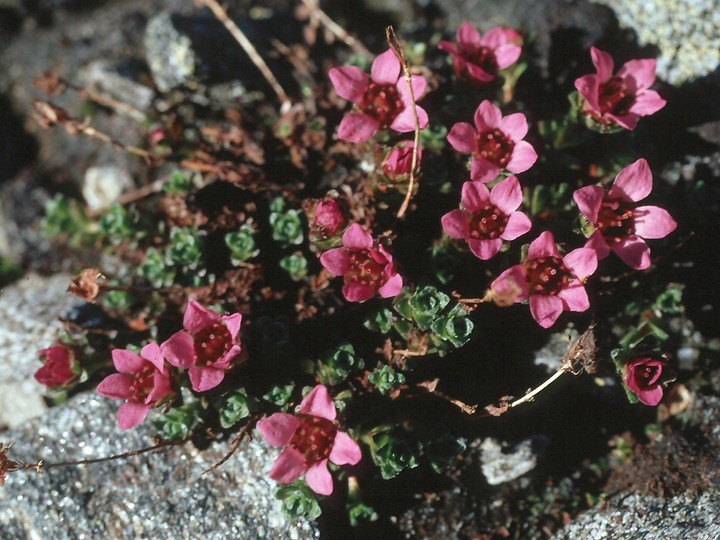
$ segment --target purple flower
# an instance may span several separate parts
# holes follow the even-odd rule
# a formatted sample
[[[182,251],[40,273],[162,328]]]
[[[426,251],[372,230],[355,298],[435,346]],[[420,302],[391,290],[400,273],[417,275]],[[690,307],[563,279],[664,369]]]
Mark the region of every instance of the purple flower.
[[[475,127],[465,122],[455,123],[447,137],[451,145],[460,153],[472,154],[471,179],[475,181],[488,182],[493,180],[505,169],[513,173],[520,173],[529,169],[537,159],[537,154],[530,144],[522,140],[528,132],[527,118],[520,112],[503,117],[500,109],[486,99],[478,106],[474,117]]]
[[[117,416],[119,429],[126,430],[132,428],[143,422],[151,408],[156,406],[165,398],[173,393],[172,385],[168,373],[160,348],[156,343],[149,343],[143,347],[139,356],[131,351],[122,349],[116,349],[111,352],[114,365],[118,373],[107,376],[97,387],[98,394],[113,399],[125,400],[124,404],[120,406]]]
[[[595,121],[604,126],[613,126],[618,125],[629,130],[634,130],[640,117],[651,115],[663,108],[666,102],[658,93],[648,88],[655,82],[656,61],[652,59],[631,60],[623,65],[617,74],[613,75],[614,63],[611,55],[591,46],[591,56],[597,72],[580,77],[575,82],[575,87],[583,99],[583,112]]]
[[[390,151],[382,163],[381,167],[384,173],[390,180],[394,182],[402,178],[411,172],[413,151],[414,147],[414,141],[408,141],[397,146]],[[416,166],[419,166],[422,158],[422,148],[418,145],[417,156],[417,161]]]
[[[299,414],[295,415],[279,412],[257,423],[257,428],[267,442],[273,446],[284,448],[274,463],[269,473],[270,478],[281,483],[291,483],[304,475],[308,486],[319,495],[330,495],[333,491],[333,480],[328,468],[328,460],[337,465],[349,464],[353,465],[359,462],[362,456],[358,445],[347,433],[340,431],[335,423],[336,409],[325,386],[318,385],[302,401]]]
[[[514,290],[514,302],[521,302],[529,297],[530,308],[533,317],[544,329],[552,326],[563,311],[583,312],[589,308],[589,300],[583,282],[597,269],[597,257],[594,250],[586,248],[577,249],[562,257],[551,233],[546,231],[530,244],[527,257],[525,261],[506,270],[492,282],[491,289],[500,296],[505,296],[508,291]]]
[[[663,389],[660,380],[665,365],[663,361],[654,358],[642,357],[629,361],[625,367],[625,382],[628,388],[637,395],[638,399],[643,403],[650,406],[656,406],[661,400],[663,396]]]
[[[531,222],[525,214],[516,210],[522,202],[522,194],[519,182],[514,175],[500,182],[490,190],[483,184],[478,182],[467,182],[463,184],[461,203],[462,209],[452,211],[442,216],[442,223],[445,233],[453,238],[466,240],[472,252],[480,259],[487,260],[496,255],[502,246],[504,240],[513,240],[530,230]]]
[[[375,58],[372,64],[370,78],[359,67],[349,66],[330,69],[329,77],[339,96],[356,104],[355,111],[345,114],[338,129],[338,138],[345,141],[358,143],[368,141],[378,130],[388,128],[402,133],[415,130],[415,117],[413,113],[410,92],[406,81],[401,75],[401,64],[391,49]],[[411,76],[411,82],[416,102],[425,91],[426,81],[423,76]],[[427,128],[428,118],[426,111],[420,107],[416,106],[420,129]]]
[[[403,279],[397,272],[391,254],[387,252],[383,246],[374,242],[372,236],[358,224],[354,222],[344,233],[342,239],[343,247],[331,249],[321,255],[320,260],[323,266],[331,273],[336,276],[343,276],[345,281],[342,291],[345,298],[351,302],[363,302],[378,294],[385,298],[396,296],[401,291],[403,284]]]
[[[464,22],[457,30],[455,43],[448,41],[442,41],[438,44],[438,48],[451,54],[453,59],[453,66],[457,77],[468,80],[478,85],[484,85],[496,79],[499,71],[516,63],[521,53],[522,38],[514,29],[498,27],[492,29],[482,36],[478,30],[468,22]]]
[[[655,206],[638,206],[637,202],[647,197],[652,189],[652,177],[647,161],[642,158],[619,172],[610,190],[606,190],[599,186],[586,186],[576,191],[573,197],[581,212],[596,229],[585,246],[596,250],[599,259],[605,258],[612,250],[630,267],[640,270],[650,267],[650,250],[644,239],[657,239],[665,237],[676,228],[677,224],[667,211]]]
[[[159,347],[170,364],[182,369],[187,369],[192,387],[195,391],[202,392],[212,389],[221,383],[227,370],[231,368],[235,358],[241,351],[239,336],[242,315],[238,313],[222,316],[190,299],[185,312],[183,322],[184,330],[174,334]]]

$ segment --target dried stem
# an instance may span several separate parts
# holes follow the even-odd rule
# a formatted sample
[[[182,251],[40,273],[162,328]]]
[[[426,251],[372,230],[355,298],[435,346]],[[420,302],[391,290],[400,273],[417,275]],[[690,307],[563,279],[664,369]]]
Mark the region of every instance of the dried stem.
[[[406,212],[413,194],[416,179],[415,172],[417,166],[420,128],[419,119],[417,112],[416,101],[412,84],[412,77],[409,71],[408,63],[401,45],[391,25],[386,28],[386,39],[390,48],[393,52],[401,64],[405,80],[408,86],[415,127],[414,132],[414,145],[412,155],[408,188],[405,198],[400,208],[397,213],[397,218],[402,218]]]
[[[250,41],[236,24],[230,19],[225,10],[216,0],[199,0],[199,2],[209,8],[213,14],[226,28],[247,54],[273,89],[281,103],[281,111],[289,110],[292,104],[291,100],[278,81],[266,63]]]
[[[304,5],[309,9],[311,16],[315,18],[329,31],[336,37],[356,52],[363,55],[368,58],[372,58],[372,53],[358,40],[353,37],[343,28],[335,22],[320,8],[318,0],[301,0]]]
[[[246,437],[249,438],[249,434],[248,434],[251,423],[249,421],[241,430],[235,438],[233,439],[232,444],[230,449],[221,460],[216,463],[201,473],[204,474],[202,475],[212,472],[216,470],[226,462],[237,450],[242,442]]]
[[[544,382],[533,390],[529,392],[522,397],[512,402],[508,406],[508,408],[513,408],[524,403],[534,400],[534,397],[550,385],[561,376],[565,373],[571,372],[569,366],[565,365]]]

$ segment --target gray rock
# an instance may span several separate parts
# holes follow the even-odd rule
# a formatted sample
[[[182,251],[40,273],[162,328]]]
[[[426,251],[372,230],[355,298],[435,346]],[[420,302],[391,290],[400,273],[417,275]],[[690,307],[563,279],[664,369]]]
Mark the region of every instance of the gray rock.
[[[127,170],[111,165],[106,166],[96,166],[88,168],[85,174],[82,187],[83,196],[89,209],[96,212],[105,210],[119,200],[124,191],[132,187],[133,183],[130,175]]]
[[[302,539],[317,538],[319,533],[309,521],[287,519],[273,496],[275,485],[266,475],[277,452],[258,440],[249,440],[242,443],[236,453],[216,471],[202,474],[226,455],[230,447],[230,441],[216,442],[208,450],[199,451],[190,444],[171,447],[163,452],[85,466],[49,469],[41,473],[33,471],[10,473],[0,492],[0,526],[3,538],[24,538],[61,540],[83,538],[111,538],[167,540],[198,538],[215,539],[241,538],[246,539]],[[127,432],[118,431],[114,416],[118,403],[93,395],[78,395],[66,404],[51,409],[45,418],[27,423],[1,435],[5,444],[14,442],[10,457],[33,463],[41,459],[48,463],[62,461],[97,458],[152,446],[155,430],[147,423]]]
[[[139,80],[148,70],[143,71],[138,62],[126,62],[122,64],[115,65],[103,60],[97,60],[86,66],[80,73],[80,80],[87,88],[104,97],[111,98],[120,104],[117,112],[127,115],[140,122],[144,121],[146,114],[150,109],[155,93],[153,89]]]
[[[72,277],[66,274],[59,274],[49,278],[31,274],[0,291],[0,311],[3,315],[0,321],[0,425],[15,426],[30,418],[42,415],[46,409],[42,398],[46,388],[34,380],[33,374],[41,365],[37,356],[37,351],[52,345],[63,325],[57,318],[81,301],[65,292]]]
[[[535,468],[538,460],[538,454],[536,450],[538,441],[531,439],[524,440],[509,450],[502,444],[494,438],[486,438],[480,446],[480,455],[481,467],[483,474],[490,485],[497,485],[517,479]]]

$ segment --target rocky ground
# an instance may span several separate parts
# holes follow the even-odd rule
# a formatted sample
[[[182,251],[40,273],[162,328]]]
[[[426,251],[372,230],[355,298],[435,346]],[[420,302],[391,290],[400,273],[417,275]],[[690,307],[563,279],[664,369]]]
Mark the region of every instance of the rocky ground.
[[[720,534],[717,454],[720,378],[717,365],[720,334],[720,266],[712,250],[720,211],[720,102],[712,98],[720,88],[714,2],[707,0],[632,2],[557,0],[386,1],[364,0],[362,18],[352,16],[354,2],[334,2],[326,9],[373,50],[382,42],[384,27],[391,21],[399,34],[421,40],[470,20],[484,28],[500,24],[517,27],[533,38],[532,54],[548,79],[560,80],[590,44],[625,39],[630,49],[657,52],[662,91],[675,106],[656,126],[658,134],[647,151],[662,164],[662,179],[668,188],[704,182],[705,190],[691,193],[673,209],[678,221],[704,223],[689,234],[670,274],[684,285],[686,312],[672,320],[679,336],[672,352],[680,361],[680,375],[691,393],[690,406],[645,437],[643,426],[658,421],[654,411],[637,412],[601,384],[586,380],[561,383],[562,395],[539,399],[529,411],[498,424],[492,435],[473,441],[448,475],[430,479],[414,471],[391,482],[379,484],[369,500],[383,511],[383,520],[356,534],[395,538],[718,538]],[[105,143],[38,126],[33,101],[43,96],[32,84],[39,74],[49,70],[104,97],[108,105],[91,111],[93,126],[126,145],[145,146],[148,118],[190,95],[195,105],[220,108],[238,102],[254,104],[267,85],[212,16],[185,0],[40,0],[33,2],[0,0],[0,255],[1,259],[0,388],[0,441],[14,441],[16,456],[29,460],[90,458],[151,443],[151,425],[128,436],[115,430],[112,406],[104,399],[85,393],[48,410],[40,387],[32,378],[38,349],[49,346],[60,328],[58,317],[85,316],[75,300],[63,293],[70,276],[84,266],[111,268],[120,263],[94,249],[49,241],[39,229],[45,206],[57,192],[79,197],[96,210],[163,175],[162,167],[151,169],[140,159]],[[201,451],[189,445],[158,454],[93,467],[11,475],[0,490],[0,523],[7,538],[125,538],[338,537],[331,502],[319,524],[288,520],[270,495],[272,482],[266,479],[269,449],[258,440],[244,446],[218,473],[200,474],[228,451],[230,440]],[[302,39],[302,27],[293,19],[293,2],[236,0],[226,4],[274,67],[284,65],[269,36],[287,44]],[[564,345],[529,335],[536,345],[535,364],[548,367]],[[70,111],[84,110],[85,99],[70,92],[56,101]],[[702,366],[704,380],[694,376]]]

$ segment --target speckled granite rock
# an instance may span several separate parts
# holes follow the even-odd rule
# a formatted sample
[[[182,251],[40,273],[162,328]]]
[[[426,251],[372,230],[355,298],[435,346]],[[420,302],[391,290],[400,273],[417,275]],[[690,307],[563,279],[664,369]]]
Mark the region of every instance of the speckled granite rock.
[[[640,2],[628,2],[624,0],[594,0],[613,8],[621,24],[636,31],[640,44],[656,45],[660,50],[657,66],[658,76],[674,84],[678,84],[714,72],[720,65],[720,11],[716,0],[647,0]]]
[[[30,274],[0,292],[0,313],[4,314],[0,320],[0,425],[15,426],[29,418],[41,415],[46,411],[42,398],[45,388],[34,380],[33,374],[41,365],[37,358],[37,351],[51,345],[62,325],[56,318],[81,301],[65,292],[72,277],[66,274],[59,274],[49,278],[44,278],[34,274]]]
[[[311,539],[319,536],[311,522],[287,519],[273,496],[274,483],[265,476],[277,452],[259,440],[245,441],[239,449],[219,470],[206,474],[201,473],[219,461],[229,450],[229,441],[218,443],[201,452],[188,444],[171,448],[164,452],[86,466],[50,469],[38,475],[35,471],[11,473],[0,491],[0,537],[10,539],[142,539],[165,540],[202,538],[207,540],[236,538],[251,539]],[[10,457],[31,461],[42,459],[46,462],[96,458],[152,445],[153,427],[147,423],[125,433],[117,430],[114,417],[118,404],[94,395],[79,395],[64,405],[51,409],[47,415],[1,435],[1,441],[14,443]]]

